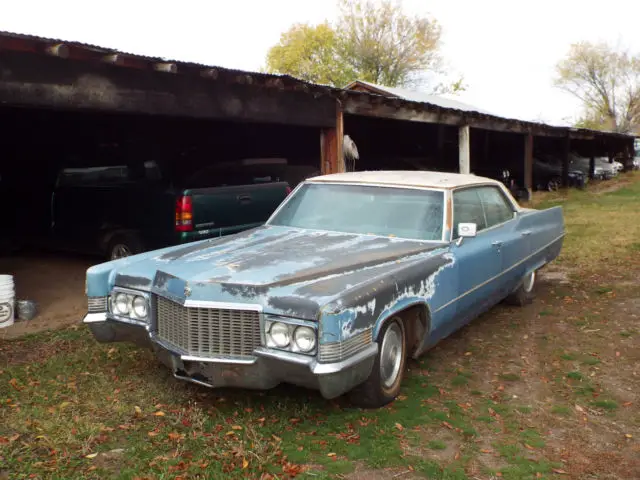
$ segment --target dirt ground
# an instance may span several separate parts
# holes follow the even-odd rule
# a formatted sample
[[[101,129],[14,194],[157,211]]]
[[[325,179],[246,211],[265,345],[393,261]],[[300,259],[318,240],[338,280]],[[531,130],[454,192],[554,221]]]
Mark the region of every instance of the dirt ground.
[[[86,310],[86,300],[84,294],[85,273],[88,267],[98,262],[92,258],[55,253],[25,253],[7,257],[0,257],[0,273],[14,275],[17,299],[32,300],[37,303],[38,315],[30,321],[18,321],[12,326],[0,329],[0,339],[12,339],[31,333],[64,327],[80,321]]]

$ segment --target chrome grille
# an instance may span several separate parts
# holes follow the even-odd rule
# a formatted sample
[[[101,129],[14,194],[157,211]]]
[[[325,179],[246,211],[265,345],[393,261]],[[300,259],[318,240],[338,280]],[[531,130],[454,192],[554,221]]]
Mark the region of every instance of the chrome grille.
[[[99,313],[107,311],[107,297],[88,297],[88,313]]]
[[[253,355],[253,350],[261,345],[260,320],[259,312],[251,310],[222,309],[195,307],[186,307],[161,297],[157,297],[156,304],[157,332],[160,339],[166,342],[184,354],[203,357],[229,356],[238,357],[249,357]]]
[[[334,342],[326,344],[321,344],[319,348],[319,353],[318,357],[319,361],[324,363],[340,361],[349,357],[357,353],[365,348],[372,343],[372,329],[368,329],[355,335],[343,342]]]

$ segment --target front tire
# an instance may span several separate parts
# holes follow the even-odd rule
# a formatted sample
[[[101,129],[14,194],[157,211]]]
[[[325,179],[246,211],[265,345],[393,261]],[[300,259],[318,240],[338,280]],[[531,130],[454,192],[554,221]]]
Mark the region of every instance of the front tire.
[[[366,408],[380,408],[390,403],[398,396],[405,371],[407,343],[406,338],[406,332],[403,321],[398,317],[394,317],[385,324],[381,330],[377,340],[379,347],[375,362],[369,378],[362,384],[353,389],[349,394],[350,401],[355,405]]]
[[[537,275],[535,270],[525,275],[525,276],[517,289],[505,299],[505,302],[511,305],[518,306],[524,306],[532,302],[535,297],[534,289]]]

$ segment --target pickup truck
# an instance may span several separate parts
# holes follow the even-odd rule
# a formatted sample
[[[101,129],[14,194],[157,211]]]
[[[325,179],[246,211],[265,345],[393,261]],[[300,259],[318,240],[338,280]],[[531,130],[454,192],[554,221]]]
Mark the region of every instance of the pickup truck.
[[[163,247],[231,234],[262,225],[290,191],[288,183],[276,177],[263,174],[259,177],[251,165],[233,169],[204,168],[176,181],[163,178],[162,172],[155,162],[147,162],[138,166],[126,164],[83,168],[64,168],[59,171],[51,197],[49,231],[43,237],[48,247],[90,254],[100,254],[111,260]]]

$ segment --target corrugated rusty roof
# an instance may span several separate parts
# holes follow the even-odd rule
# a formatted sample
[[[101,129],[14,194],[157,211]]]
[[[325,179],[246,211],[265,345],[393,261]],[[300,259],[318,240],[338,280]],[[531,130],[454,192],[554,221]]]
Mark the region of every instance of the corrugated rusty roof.
[[[309,82],[287,75],[258,72],[251,72],[221,67],[128,53],[118,50],[80,42],[63,40],[5,31],[0,31],[0,49],[23,51],[39,54],[47,54],[47,49],[62,44],[69,50],[67,58],[74,60],[88,60],[103,59],[108,56],[116,56],[124,60],[116,65],[134,68],[155,69],[158,64],[170,64],[175,66],[174,73],[207,76],[213,79],[286,90],[300,90],[319,95],[332,95],[339,99],[355,98],[375,104],[383,103],[391,107],[402,107],[436,113],[450,112],[459,114],[467,118],[506,122],[526,128],[530,127],[545,130],[559,132],[574,132],[592,135],[603,135],[632,138],[632,136],[624,134],[558,126],[501,117],[455,101],[441,102],[398,92],[395,98],[379,94],[349,90]]]

